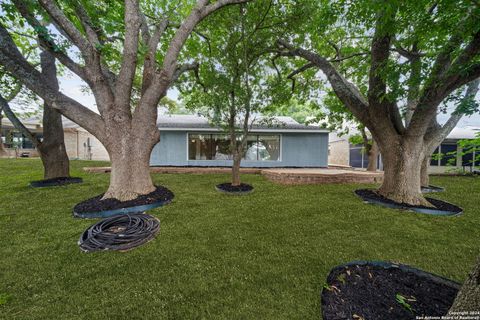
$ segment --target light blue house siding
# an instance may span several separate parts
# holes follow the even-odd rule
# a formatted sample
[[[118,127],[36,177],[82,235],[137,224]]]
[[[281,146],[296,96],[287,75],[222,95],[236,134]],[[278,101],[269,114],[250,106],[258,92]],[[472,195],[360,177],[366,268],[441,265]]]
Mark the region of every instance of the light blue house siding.
[[[327,167],[328,161],[328,132],[272,132],[268,134],[280,135],[280,161],[252,161],[242,160],[241,167]],[[173,131],[161,130],[161,141],[154,147],[150,162],[151,166],[232,166],[232,160],[188,160],[188,133],[197,133],[194,131]],[[251,134],[257,134],[256,131]],[[258,134],[266,134],[263,132]]]

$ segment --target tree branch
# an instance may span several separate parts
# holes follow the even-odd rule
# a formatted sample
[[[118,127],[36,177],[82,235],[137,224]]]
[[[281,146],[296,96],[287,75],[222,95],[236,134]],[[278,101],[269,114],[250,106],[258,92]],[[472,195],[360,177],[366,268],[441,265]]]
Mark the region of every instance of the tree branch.
[[[26,21],[35,29],[38,36],[39,42],[42,48],[50,52],[64,65],[70,70],[77,75],[83,80],[89,83],[86,75],[85,68],[81,66],[75,62],[63,52],[57,49],[58,47],[53,41],[45,32],[42,32],[45,28],[35,17],[29,10],[25,2],[18,0],[14,0],[13,2],[19,12]]]
[[[172,82],[176,82],[180,76],[184,73],[189,71],[193,71],[197,80],[197,81],[203,88],[206,93],[206,88],[205,86],[202,82],[199,75],[199,64],[198,62],[194,62],[189,64],[184,64],[178,67],[174,74]]]
[[[6,71],[10,73],[16,78],[21,80],[24,85],[34,92],[54,108],[59,110],[63,115],[75,122],[93,134],[101,140],[105,137],[104,124],[102,118],[97,114],[71,98],[52,88],[49,82],[23,57],[5,28],[0,23],[0,63],[5,67]]]
[[[277,54],[280,56],[298,56],[312,63],[324,73],[329,81],[333,89],[339,98],[360,121],[366,124],[370,124],[370,117],[368,113],[368,103],[366,99],[354,85],[345,79],[327,59],[310,51],[300,48],[296,48],[291,45],[285,40],[278,40],[277,44],[281,49],[286,50]]]
[[[415,131],[419,128],[425,128],[432,120],[435,117],[438,106],[445,97],[458,88],[480,77],[480,65],[479,63],[466,67],[464,59],[478,55],[480,49],[479,32],[478,30],[474,33],[471,42],[463,49],[455,62],[452,66],[452,54],[462,45],[464,37],[464,26],[478,20],[478,16],[473,12],[469,12],[460,24],[435,61],[431,74],[424,89],[410,123],[409,130]]]
[[[293,93],[294,91],[296,82],[294,77],[298,74],[299,74],[311,68],[315,67],[315,64],[314,64],[310,62],[297,69],[290,73],[287,77],[288,80],[289,78],[292,82],[292,87],[291,89]]]
[[[84,55],[91,54],[93,50],[92,46],[88,41],[75,26],[65,15],[62,11],[53,0],[38,0],[41,5],[53,20],[60,29],[62,29],[72,42],[81,50]]]
[[[435,119],[435,124],[430,126],[429,130],[425,136],[425,140],[431,145],[435,147],[441,143],[456,126],[461,119],[465,115],[458,108],[452,113],[450,117],[447,121],[443,126],[438,125]],[[460,104],[465,101],[472,99],[474,99],[479,90],[480,78],[473,81],[468,84],[466,92]]]
[[[397,134],[402,134],[405,130],[398,108],[395,102],[389,101],[387,94],[387,86],[384,75],[387,67],[390,55],[390,51],[392,35],[386,30],[395,22],[396,10],[384,10],[377,13],[377,18],[374,35],[371,45],[371,61],[369,75],[368,99],[370,108],[370,116],[377,119],[378,126],[383,126],[381,130],[386,132],[393,128]],[[380,118],[385,119],[390,119],[390,123],[380,122]]]
[[[137,57],[139,38],[139,33],[141,22],[138,0],[125,0],[125,13],[124,17],[125,27],[125,35],[123,55],[121,66],[115,87],[115,104],[125,110],[130,110],[130,100],[137,64]]]
[[[140,102],[140,106],[146,106],[157,105],[162,96],[164,96],[172,82],[174,74],[177,69],[177,59],[187,39],[193,31],[197,24],[199,23],[211,13],[225,6],[235,4],[247,2],[252,0],[219,0],[209,5],[208,6],[209,0],[198,0],[196,5],[191,12],[178,29],[170,42],[166,53],[164,57],[162,68],[159,72],[157,72],[152,82],[145,90]],[[147,101],[153,102],[157,103],[142,103]]]
[[[148,44],[148,51],[144,60],[142,84],[142,94],[150,86],[153,80],[156,69],[156,54],[158,45],[160,40],[162,36],[166,30],[169,24],[169,19],[164,19],[157,25],[152,36],[144,37],[144,41],[148,39],[147,46]]]

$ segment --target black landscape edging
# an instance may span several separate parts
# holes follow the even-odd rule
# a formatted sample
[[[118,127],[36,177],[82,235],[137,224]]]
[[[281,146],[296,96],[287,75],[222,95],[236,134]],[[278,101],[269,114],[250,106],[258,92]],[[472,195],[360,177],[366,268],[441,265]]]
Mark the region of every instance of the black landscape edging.
[[[446,188],[437,186],[431,185],[428,186],[422,186],[421,189],[422,193],[429,193],[444,192]]]
[[[126,201],[126,207],[122,207],[104,210],[83,212],[83,211],[77,209],[77,207],[86,202],[101,198],[103,194],[86,200],[76,205],[73,210],[73,216],[77,218],[105,218],[117,215],[121,215],[125,214],[142,212],[166,205],[173,201],[174,195],[171,191],[166,188],[157,186],[157,189],[153,193],[161,189],[167,196],[157,201],[139,205],[128,205],[128,203],[136,202],[138,198],[131,201]],[[149,195],[144,196],[148,197]]]
[[[221,183],[223,184],[216,185],[215,188],[219,192],[231,195],[246,195],[252,193],[254,189],[253,186],[246,184],[242,183],[239,187],[247,190],[242,190],[234,191],[226,190],[223,188],[222,187],[231,183]]]
[[[442,202],[451,206],[458,208],[458,211],[453,211],[434,209],[426,207],[420,206],[413,206],[405,204],[397,203],[387,199],[383,201],[377,198],[373,198],[361,195],[357,192],[364,190],[370,190],[368,189],[359,189],[354,191],[355,194],[365,202],[382,206],[395,209],[406,210],[424,214],[432,215],[437,216],[457,216],[463,213],[463,209],[453,204],[446,201],[432,198],[426,198],[428,201],[432,200],[436,202]]]
[[[353,261],[334,267],[329,273],[327,277],[327,283],[323,288],[321,295],[322,318],[325,320],[330,320],[351,319],[356,309],[352,306],[354,302],[353,300],[343,301],[339,307],[340,311],[333,309],[331,305],[326,306],[326,300],[330,300],[327,295],[337,295],[343,288],[340,289],[336,286],[332,289],[332,282],[340,282],[339,286],[345,285],[347,280],[346,278],[339,279],[339,276],[335,277],[336,274],[349,267],[360,266],[362,267],[367,266],[379,267],[387,270],[394,268],[406,273],[412,273],[422,279],[428,280],[438,285],[447,287],[458,292],[461,286],[461,284],[451,280],[422,270],[406,265],[383,261],[365,261]],[[408,316],[404,319],[415,319],[413,312],[407,312]],[[369,308],[371,310],[377,310],[380,314],[381,310]],[[385,297],[385,295],[381,296],[379,293],[376,297]],[[361,311],[367,310],[364,305]],[[452,298],[452,304],[456,294]],[[334,315],[331,313],[337,313]],[[361,313],[359,316],[363,316]],[[402,294],[402,292],[397,293]],[[359,301],[358,303],[363,303]]]
[[[34,181],[30,182],[30,186],[34,188],[50,187],[57,186],[62,186],[72,184],[83,183],[83,179],[78,177],[63,177],[59,178],[55,178],[42,180]]]

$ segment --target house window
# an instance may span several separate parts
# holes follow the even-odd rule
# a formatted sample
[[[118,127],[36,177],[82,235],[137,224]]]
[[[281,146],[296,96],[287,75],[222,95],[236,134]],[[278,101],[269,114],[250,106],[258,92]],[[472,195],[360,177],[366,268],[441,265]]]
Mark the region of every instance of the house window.
[[[231,160],[232,158],[230,151],[230,140],[229,136],[221,134],[188,134],[188,160]],[[249,135],[247,138],[247,142],[243,159],[247,161],[280,161],[280,135]]]
[[[462,162],[462,166],[480,166],[480,160],[478,157],[480,150],[476,149],[476,147],[472,146],[474,147],[468,147],[463,149]]]
[[[455,143],[454,145],[450,144],[441,144],[440,151],[441,153],[440,166],[456,166],[456,156],[457,146]]]
[[[439,164],[439,157],[440,159],[439,151],[439,147],[437,147],[433,153],[431,158],[430,165],[433,166],[438,166]]]

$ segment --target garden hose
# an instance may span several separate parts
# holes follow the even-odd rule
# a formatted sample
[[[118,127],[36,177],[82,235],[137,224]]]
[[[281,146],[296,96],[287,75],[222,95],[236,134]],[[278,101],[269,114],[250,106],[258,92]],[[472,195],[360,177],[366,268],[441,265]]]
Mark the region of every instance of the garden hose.
[[[107,250],[113,250],[124,251],[132,249],[141,245],[154,238],[160,228],[160,223],[158,219],[150,215],[141,213],[134,213],[136,214],[117,215],[102,220],[89,227],[82,235],[78,243],[81,250],[85,252],[89,252]]]

